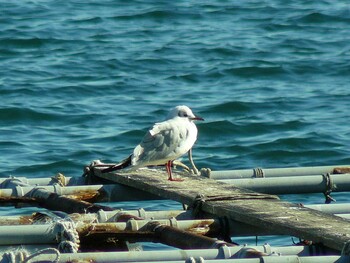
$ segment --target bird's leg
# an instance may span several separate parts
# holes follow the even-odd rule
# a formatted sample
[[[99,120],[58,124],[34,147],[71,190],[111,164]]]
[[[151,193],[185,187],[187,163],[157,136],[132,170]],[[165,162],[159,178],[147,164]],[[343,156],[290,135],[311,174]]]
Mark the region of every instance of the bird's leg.
[[[188,157],[191,164],[193,168],[194,173],[197,175],[199,174],[199,172],[194,163],[192,156],[192,147],[188,152]]]
[[[171,169],[172,161],[168,161],[165,166],[166,166],[166,168],[169,178],[168,176],[168,180],[171,180],[172,176]]]
[[[178,160],[174,160],[173,163],[173,167],[174,167],[178,166],[182,168],[188,172],[191,172],[191,170],[188,166],[184,164],[180,161]]]
[[[173,181],[183,181],[183,179],[179,178],[174,178],[172,177],[172,173],[171,168],[173,161],[168,161],[166,164],[166,168],[168,175],[169,175],[168,180]]]

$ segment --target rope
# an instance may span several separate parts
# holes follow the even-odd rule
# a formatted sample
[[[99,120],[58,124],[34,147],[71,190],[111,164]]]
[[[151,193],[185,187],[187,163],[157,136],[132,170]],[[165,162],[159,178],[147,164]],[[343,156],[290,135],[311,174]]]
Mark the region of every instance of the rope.
[[[326,173],[328,174],[324,174],[323,177],[326,183],[326,189],[324,193],[325,199],[325,203],[328,204],[332,202],[332,201],[335,202],[337,201],[332,197],[331,196],[332,191],[336,189],[335,185],[334,184],[331,175],[330,177],[330,173]]]
[[[40,212],[34,212],[32,216],[33,224],[43,224],[54,223],[58,221],[63,219],[68,220],[66,219],[70,220],[67,213],[59,211],[42,211]]]
[[[99,160],[93,160],[89,165],[84,167],[84,171],[82,175],[82,177],[86,178],[86,183],[88,184],[92,184],[90,183],[94,182],[95,177],[94,172],[94,167],[98,167],[104,164]]]
[[[22,187],[29,186],[19,178],[13,177],[15,176],[10,176],[10,177],[4,180],[0,185],[1,188],[12,188],[18,186]]]
[[[190,257],[186,259],[185,263],[204,263],[205,261],[206,260],[202,257],[195,257],[197,258],[193,257]]]
[[[187,210],[191,210],[192,208],[192,213],[195,218],[199,218],[201,217],[202,209],[203,204],[206,200],[205,196],[202,194],[200,194],[196,196],[195,199],[192,204],[188,206]]]
[[[254,177],[259,178],[263,178],[265,177],[264,172],[262,168],[254,168],[253,171]]]
[[[52,177],[51,178],[54,183],[56,183],[61,186],[66,186],[67,183],[66,178],[62,173],[59,173],[54,176]]]
[[[56,254],[56,258],[54,260],[50,261],[52,260],[49,261],[55,263],[59,262],[60,257],[60,253],[57,249],[53,248],[45,248],[47,249],[43,249],[36,252],[27,257],[25,257],[24,261],[23,259],[23,263],[27,263],[28,262],[34,258],[44,254]],[[44,261],[39,261],[42,262]]]
[[[50,261],[46,260],[45,261],[41,259],[40,261],[31,261],[34,262],[51,262],[55,263],[59,262],[60,257],[60,253],[57,249],[53,248],[47,248],[38,251],[34,253],[30,254],[25,250],[12,251],[4,253],[3,256],[3,262],[16,263],[20,262],[24,263],[28,263],[35,258],[41,255],[48,254],[56,254],[56,258],[54,260],[50,259]]]
[[[58,247],[61,252],[76,253],[78,252],[80,242],[78,233],[76,230],[75,223],[71,220],[58,220],[55,225],[56,237],[56,241],[60,242]]]
[[[8,252],[5,252],[3,255],[3,259],[2,261],[11,263],[15,263],[24,260],[22,259],[26,257],[26,252],[20,252],[22,251],[17,252],[12,251]]]
[[[78,246],[75,242],[69,241],[61,241],[58,246],[58,250],[62,252],[63,253],[77,253],[79,248],[79,244]]]
[[[42,212],[40,213],[36,213],[34,217],[37,223],[46,222],[52,222],[52,230],[56,237],[57,242],[59,242],[58,248],[60,252],[77,253],[79,248],[80,242],[78,233],[76,229],[76,225],[73,220],[64,213],[60,212]]]
[[[53,223],[52,227],[54,234],[55,232],[57,242],[59,242],[58,248],[60,252],[65,252],[74,253],[78,252],[80,242],[78,233],[76,230],[76,226],[73,220],[66,215],[65,213],[61,212],[38,212],[33,215],[34,221],[36,223]]]

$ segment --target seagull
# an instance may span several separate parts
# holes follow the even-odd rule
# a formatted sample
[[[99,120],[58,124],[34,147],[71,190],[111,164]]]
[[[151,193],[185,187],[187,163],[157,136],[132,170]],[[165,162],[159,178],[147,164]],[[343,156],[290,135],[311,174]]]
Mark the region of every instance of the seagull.
[[[177,179],[172,176],[171,168],[175,160],[187,153],[191,156],[191,150],[197,138],[198,131],[194,121],[203,121],[204,119],[194,114],[190,108],[184,105],[180,105],[171,109],[165,121],[154,124],[152,128],[147,132],[140,143],[134,149],[132,154],[127,158],[118,164],[102,170],[102,173],[105,173],[125,168],[130,168],[131,170],[135,170],[139,168],[148,166],[165,165],[168,176],[168,180],[173,181],[182,181],[181,179]],[[191,158],[190,159],[193,166],[194,166]]]

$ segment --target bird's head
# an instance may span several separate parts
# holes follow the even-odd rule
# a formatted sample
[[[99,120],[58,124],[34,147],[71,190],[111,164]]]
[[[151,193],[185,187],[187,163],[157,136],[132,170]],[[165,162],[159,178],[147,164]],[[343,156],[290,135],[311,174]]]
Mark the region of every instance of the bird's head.
[[[184,105],[180,105],[175,107],[170,111],[168,115],[168,119],[174,118],[175,117],[186,118],[192,121],[197,120],[204,120],[204,119],[200,117],[195,115],[190,108]]]

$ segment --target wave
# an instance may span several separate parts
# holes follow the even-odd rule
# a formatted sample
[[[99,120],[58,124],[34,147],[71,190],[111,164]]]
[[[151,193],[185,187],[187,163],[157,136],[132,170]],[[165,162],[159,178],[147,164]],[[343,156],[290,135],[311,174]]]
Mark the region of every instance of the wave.
[[[9,107],[7,108],[0,108],[0,119],[2,122],[5,121],[17,122],[21,123],[25,122],[42,121],[56,121],[57,119],[57,115],[52,113],[46,113],[42,112],[32,109],[20,107]]]
[[[295,20],[296,22],[300,22],[310,24],[327,24],[328,27],[331,23],[348,23],[350,22],[350,18],[348,14],[333,14],[335,15],[317,12],[313,12],[302,16]]]
[[[282,67],[284,66],[277,65],[273,66],[250,66],[234,67],[223,70],[224,74],[232,75],[244,78],[265,77],[269,77],[273,76],[286,74],[288,72]]]

